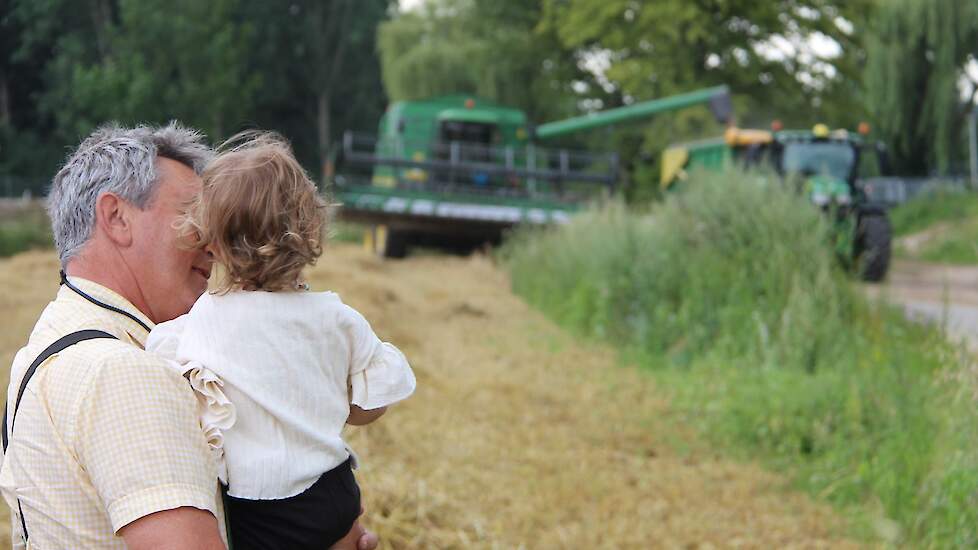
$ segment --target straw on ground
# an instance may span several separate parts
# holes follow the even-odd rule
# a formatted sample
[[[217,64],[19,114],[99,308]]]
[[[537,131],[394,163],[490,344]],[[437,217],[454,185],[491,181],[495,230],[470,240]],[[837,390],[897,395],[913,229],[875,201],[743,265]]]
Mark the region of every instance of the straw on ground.
[[[349,429],[347,437],[364,462],[358,474],[365,496],[366,522],[381,535],[384,548],[841,548],[857,545],[838,536],[843,523],[831,510],[785,488],[784,480],[757,467],[723,460],[699,445],[675,419],[646,374],[617,364],[613,350],[580,344],[511,294],[506,277],[486,258],[415,257],[402,262],[382,262],[354,246],[334,244],[309,277],[314,290],[333,289],[371,320],[377,333],[404,349],[418,376],[418,393],[371,427]],[[8,328],[0,333],[0,361],[7,366],[39,313],[56,291],[58,265],[51,253],[33,252],[0,261],[0,312]],[[4,508],[0,526],[9,525]]]

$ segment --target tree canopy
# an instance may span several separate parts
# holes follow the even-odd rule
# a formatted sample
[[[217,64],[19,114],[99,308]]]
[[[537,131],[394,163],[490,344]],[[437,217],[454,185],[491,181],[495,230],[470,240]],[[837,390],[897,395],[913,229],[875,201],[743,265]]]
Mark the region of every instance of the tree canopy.
[[[0,0],[0,43],[4,48],[0,61],[0,171],[43,181],[55,170],[63,152],[98,124],[113,120],[123,123],[162,123],[174,118],[205,131],[215,143],[243,129],[255,127],[276,130],[288,137],[311,173],[317,175],[333,144],[345,128],[373,129],[386,103],[375,46],[377,24],[391,13],[394,0],[296,0],[285,4],[250,0],[219,0],[200,2],[193,0]]]
[[[555,31],[539,26],[544,13],[543,0],[500,0],[492,2],[477,0],[434,0],[416,12],[409,12],[381,25],[378,41],[385,87],[392,100],[416,99],[449,93],[472,93],[524,109],[532,121],[543,121],[576,113],[573,83],[594,78],[576,64],[572,51],[561,44]]]
[[[472,93],[526,110],[530,120],[539,123],[724,83],[733,89],[738,124],[764,127],[776,118],[793,127],[808,127],[817,122],[850,129],[867,117],[891,147],[896,165],[904,172],[920,174],[960,170],[965,154],[965,122],[978,91],[978,77],[964,70],[978,59],[978,4],[953,0],[701,0],[430,0],[419,9],[399,13],[396,0],[293,0],[284,3],[255,0],[0,0],[0,174],[46,181],[67,149],[95,126],[106,121],[161,123],[175,118],[204,130],[216,143],[241,129],[259,127],[277,130],[290,139],[307,168],[318,176],[344,129],[373,131],[388,99],[414,99],[447,93]],[[619,150],[626,159],[653,159],[667,143],[717,134],[721,129],[705,109],[695,108],[607,131],[568,138],[570,145]]]

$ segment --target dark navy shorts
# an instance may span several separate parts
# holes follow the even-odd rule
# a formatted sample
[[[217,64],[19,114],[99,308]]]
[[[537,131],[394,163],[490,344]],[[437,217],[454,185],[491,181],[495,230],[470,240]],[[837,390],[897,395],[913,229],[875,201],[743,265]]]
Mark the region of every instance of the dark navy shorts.
[[[326,550],[349,532],[360,513],[360,492],[349,460],[325,473],[308,489],[298,495],[284,499],[266,500],[252,500],[233,497],[225,493],[225,509],[233,550]]]

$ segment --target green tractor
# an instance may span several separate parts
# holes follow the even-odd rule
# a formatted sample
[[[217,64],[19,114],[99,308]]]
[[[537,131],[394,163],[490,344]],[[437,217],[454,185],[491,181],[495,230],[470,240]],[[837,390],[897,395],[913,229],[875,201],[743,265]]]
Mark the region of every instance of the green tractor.
[[[868,126],[861,124],[859,133],[842,130],[831,131],[823,124],[818,124],[811,130],[761,130],[729,128],[723,137],[669,147],[663,152],[660,184],[665,189],[675,186],[686,178],[687,170],[698,168],[720,170],[732,165],[773,168],[784,180],[805,192],[813,204],[833,218],[836,230],[834,242],[837,254],[844,264],[866,281],[879,282],[885,278],[891,258],[891,227],[885,207],[869,200],[859,183],[860,178],[881,175],[887,171],[886,150],[881,144],[867,142],[862,135],[868,134]]]

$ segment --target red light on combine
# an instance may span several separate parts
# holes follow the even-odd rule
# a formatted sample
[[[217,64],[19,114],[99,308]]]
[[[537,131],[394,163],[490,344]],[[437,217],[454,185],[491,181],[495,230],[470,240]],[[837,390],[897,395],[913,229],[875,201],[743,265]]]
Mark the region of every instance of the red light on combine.
[[[862,135],[867,135],[869,134],[871,129],[869,124],[866,122],[860,122],[858,126],[858,133]]]
[[[474,107],[475,105],[475,101],[471,98],[467,98],[464,104],[466,108],[470,109]]]
[[[776,119],[771,122],[771,130],[776,132],[779,131],[783,130],[783,124],[780,120]]]

